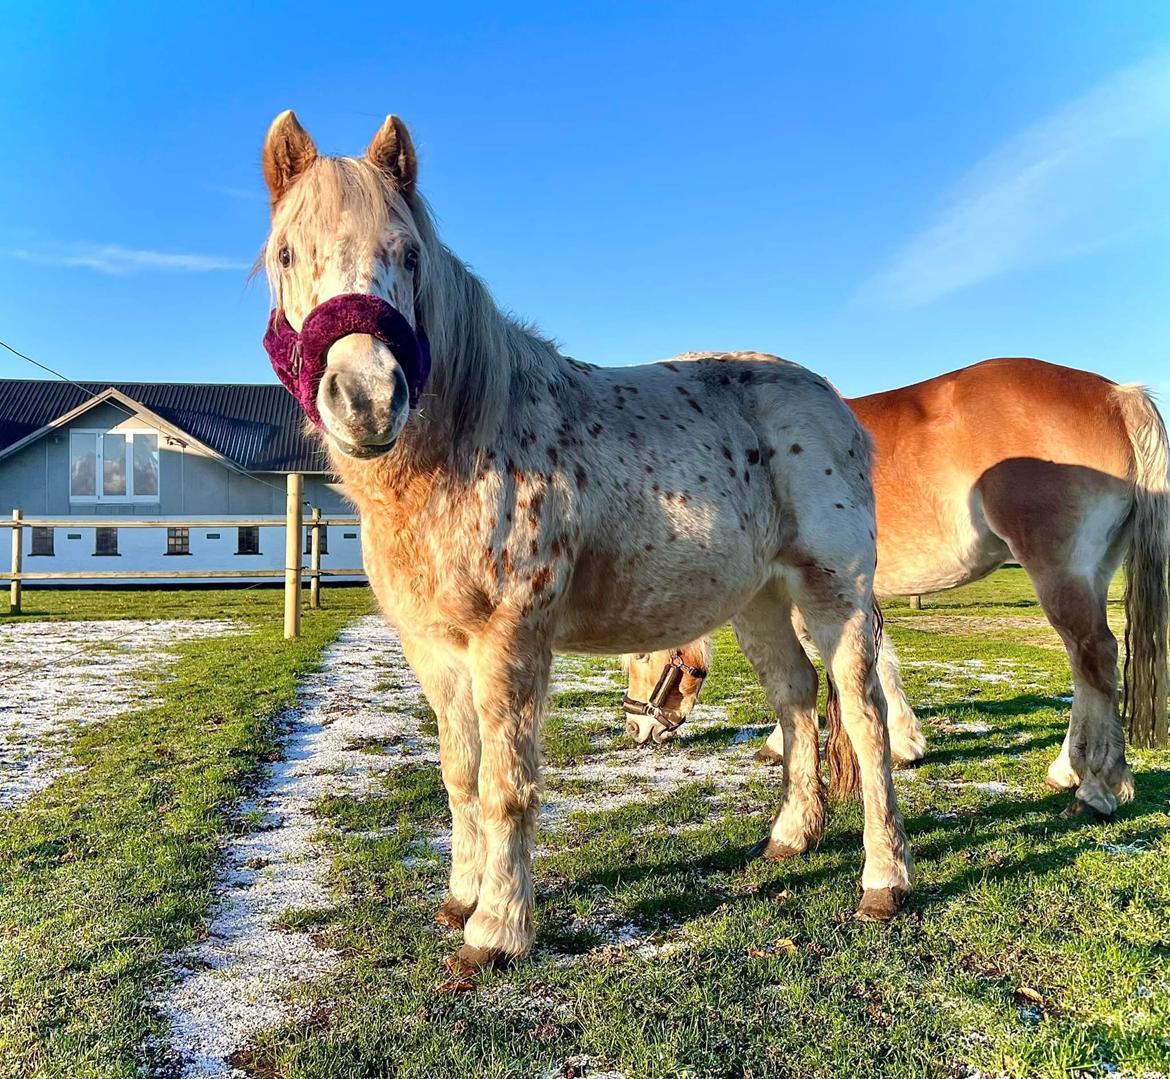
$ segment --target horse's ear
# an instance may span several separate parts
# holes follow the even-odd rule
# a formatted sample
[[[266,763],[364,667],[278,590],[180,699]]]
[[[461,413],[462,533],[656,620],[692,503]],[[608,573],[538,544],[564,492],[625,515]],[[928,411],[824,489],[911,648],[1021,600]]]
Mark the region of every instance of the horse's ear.
[[[264,176],[270,193],[271,203],[274,207],[291,185],[316,159],[317,151],[312,139],[299,122],[292,110],[286,110],[276,117],[269,129],[265,140],[262,158]]]
[[[370,161],[393,178],[398,189],[404,195],[412,195],[417,179],[417,158],[411,137],[404,122],[394,115],[389,114],[369,145],[367,155]]]

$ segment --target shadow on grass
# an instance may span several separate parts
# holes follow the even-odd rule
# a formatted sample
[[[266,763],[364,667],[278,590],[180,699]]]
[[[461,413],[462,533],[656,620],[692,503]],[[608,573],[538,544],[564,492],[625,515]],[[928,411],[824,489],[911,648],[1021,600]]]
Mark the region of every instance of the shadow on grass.
[[[931,886],[916,890],[910,908],[925,911],[950,905],[966,893],[985,884],[1062,872],[1086,852],[1099,848],[1112,823],[1123,826],[1126,843],[1154,843],[1165,834],[1161,822],[1141,825],[1143,818],[1161,817],[1170,798],[1170,770],[1144,771],[1137,776],[1138,798],[1120,809],[1111,822],[1100,822],[1090,815],[1067,818],[1060,816],[1071,801],[1069,793],[1048,793],[999,798],[970,809],[960,807],[945,816],[923,811],[907,818],[906,827],[918,863],[945,862],[962,855],[967,867]],[[647,930],[701,918],[720,908],[730,909],[769,891],[769,880],[761,879],[745,889],[742,877],[759,857],[756,842],[738,842],[690,856],[678,854],[678,837],[671,837],[669,853],[657,858],[653,845],[641,845],[634,852],[636,862],[610,855],[610,864],[593,866],[578,874],[562,873],[544,893],[544,902],[565,908],[582,898],[634,889],[645,882],[661,878],[664,888],[626,905],[624,916]],[[855,826],[833,828],[811,858],[794,858],[773,867],[774,886],[802,890],[827,886],[847,897],[857,895],[861,864],[859,812],[849,805],[830,805],[831,815],[851,814]],[[597,944],[595,937],[565,934],[551,925],[541,931],[543,944],[568,952],[585,951]],[[1023,857],[1003,857],[1003,847],[1027,849]],[[741,822],[753,828],[756,807]],[[767,834],[767,818],[760,818],[760,838]],[[588,831],[602,833],[605,824],[593,824]]]

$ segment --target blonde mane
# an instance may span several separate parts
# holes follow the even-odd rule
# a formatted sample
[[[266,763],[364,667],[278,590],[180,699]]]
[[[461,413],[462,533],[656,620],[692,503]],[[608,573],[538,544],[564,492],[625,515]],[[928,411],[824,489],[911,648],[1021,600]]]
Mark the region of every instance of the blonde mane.
[[[346,157],[319,157],[282,199],[274,215],[272,232],[263,256],[269,282],[281,281],[276,255],[284,243],[311,254],[327,239],[338,234],[344,218],[347,228],[368,235],[382,235],[393,218],[408,231],[420,250],[420,284],[416,309],[430,343],[434,367],[431,380],[422,402],[422,416],[441,420],[445,434],[470,449],[484,446],[494,436],[513,396],[539,383],[560,382],[568,364],[552,343],[501,310],[482,281],[438,237],[429,207],[420,195],[402,196],[387,175],[366,160]],[[283,307],[277,284],[272,297],[274,307]]]

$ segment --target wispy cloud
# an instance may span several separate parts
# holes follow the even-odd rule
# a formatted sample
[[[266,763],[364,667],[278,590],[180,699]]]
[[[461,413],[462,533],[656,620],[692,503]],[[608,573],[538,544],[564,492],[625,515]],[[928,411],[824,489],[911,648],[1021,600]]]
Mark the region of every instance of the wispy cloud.
[[[203,184],[204,189],[209,192],[225,196],[232,199],[249,202],[263,202],[267,200],[267,196],[263,190],[258,188],[248,188],[228,185],[214,184]]]
[[[1170,49],[1163,49],[1146,60],[1117,73],[1053,113],[1018,132],[972,168],[946,196],[932,219],[898,252],[889,265],[863,285],[858,298],[870,305],[916,307],[1023,265],[1057,260],[1110,245],[1139,231],[1153,219],[1161,224],[1167,215],[1165,168],[1170,159]]]
[[[134,249],[115,244],[100,245],[80,245],[51,250],[35,250],[28,248],[9,248],[1,252],[4,256],[42,265],[72,268],[83,268],[110,275],[123,275],[150,270],[177,272],[204,272],[246,270],[251,266],[247,261],[203,254],[164,252],[146,249]]]

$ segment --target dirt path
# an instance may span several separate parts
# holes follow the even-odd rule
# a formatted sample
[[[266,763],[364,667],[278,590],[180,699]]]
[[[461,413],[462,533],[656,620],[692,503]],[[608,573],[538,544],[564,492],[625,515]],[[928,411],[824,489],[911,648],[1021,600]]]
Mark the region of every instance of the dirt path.
[[[327,907],[338,900],[328,892],[329,853],[317,836],[322,826],[314,810],[322,795],[358,793],[374,788],[379,776],[408,760],[438,762],[436,740],[420,735],[417,711],[425,701],[395,637],[379,616],[367,616],[351,624],[325,653],[322,669],[303,684],[298,707],[284,716],[289,731],[283,760],[273,766],[267,782],[247,813],[260,817],[260,827],[233,840],[227,848],[215,909],[204,942],[178,959],[183,976],[159,1004],[172,1022],[171,1050],[185,1077],[244,1076],[231,1061],[261,1031],[294,1017],[298,1009],[287,1000],[289,987],[332,969],[337,955],[316,945],[308,933],[288,930],[281,917],[290,910]],[[371,739],[396,743],[383,754],[364,753],[360,747]]]

